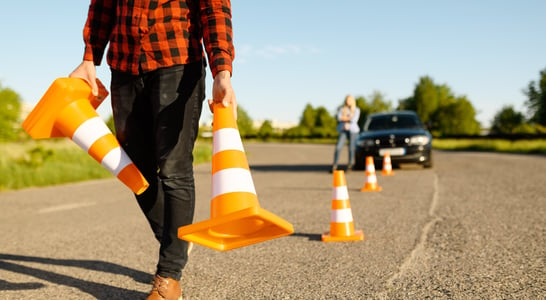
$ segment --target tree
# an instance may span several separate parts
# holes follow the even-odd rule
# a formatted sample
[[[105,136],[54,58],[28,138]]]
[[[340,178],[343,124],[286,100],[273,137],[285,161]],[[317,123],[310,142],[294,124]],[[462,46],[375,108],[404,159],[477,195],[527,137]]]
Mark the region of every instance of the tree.
[[[504,106],[501,110],[496,113],[492,122],[491,131],[495,133],[503,133],[505,134],[514,133],[516,128],[520,127],[524,122],[524,115],[520,112],[516,111],[512,106]]]
[[[265,120],[260,127],[257,133],[258,138],[264,139],[264,140],[269,138],[273,136],[274,132],[273,127],[271,121],[267,120]]]
[[[392,102],[385,99],[385,95],[379,91],[375,90],[369,97],[370,101],[369,105],[371,113],[372,112],[381,112],[388,111],[392,110]]]
[[[399,104],[398,105],[397,110],[407,110],[416,111],[416,106],[413,95],[409,97],[399,100]]]
[[[248,114],[243,108],[241,105],[237,105],[237,124],[240,135],[244,138],[245,137],[250,137],[255,136],[256,132],[253,126],[253,121]]]
[[[359,108],[361,112],[360,113],[360,117],[358,121],[359,128],[362,128],[366,119],[369,114],[388,111],[392,110],[392,106],[391,102],[385,99],[385,95],[379,91],[375,91],[369,96],[370,102],[364,97],[361,96],[356,98],[356,104]]]
[[[336,128],[337,122],[335,118],[331,115],[325,107],[319,106],[315,111],[315,117],[314,124],[311,128],[311,135],[314,137],[332,137],[337,135]]]
[[[546,126],[546,68],[539,72],[541,73],[538,82],[531,81],[528,86],[524,93],[527,95],[528,99],[525,104],[528,109],[530,117],[530,121],[535,122],[543,126]]]
[[[465,96],[457,98],[446,84],[438,85],[428,76],[421,77],[414,90],[414,94],[410,97],[399,101],[398,109],[411,110],[416,112],[419,116],[422,122],[427,125],[433,134],[437,136],[456,134],[478,134],[480,131],[480,124],[475,119],[476,112],[470,101]]]
[[[291,138],[310,137],[332,137],[337,135],[336,128],[336,119],[328,111],[325,107],[320,106],[315,109],[311,104],[307,104],[304,109],[298,126],[291,128],[284,132],[283,136]]]
[[[314,127],[315,123],[316,116],[316,112],[312,105],[308,103],[305,107],[301,117],[299,125],[306,128],[310,128]]]
[[[0,142],[13,141],[18,139],[22,130],[20,126],[21,108],[21,99],[19,95],[13,90],[8,88],[3,88],[0,84]]]
[[[434,120],[435,127],[430,130],[436,135],[474,135],[480,133],[480,124],[475,119],[476,112],[469,100],[465,97],[459,97],[443,105],[436,110],[431,119]]]
[[[438,97],[438,91],[436,86],[431,78],[426,76],[420,78],[419,82],[416,86],[414,90],[413,101],[416,107],[414,108],[417,113],[422,121],[422,122],[426,123],[430,121],[431,115],[435,112],[438,107],[439,102]]]

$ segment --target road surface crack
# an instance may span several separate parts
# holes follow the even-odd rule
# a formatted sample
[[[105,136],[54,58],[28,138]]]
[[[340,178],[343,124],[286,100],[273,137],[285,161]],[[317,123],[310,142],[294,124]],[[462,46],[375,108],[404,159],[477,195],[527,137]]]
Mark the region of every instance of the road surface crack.
[[[398,272],[394,274],[387,281],[387,289],[394,287],[394,282],[410,270],[416,261],[419,256],[424,252],[427,239],[429,233],[431,229],[435,224],[442,219],[435,214],[439,201],[439,188],[438,177],[436,173],[432,173],[434,174],[433,183],[433,194],[429,209],[428,215],[430,219],[422,228],[420,237],[418,242],[410,253],[410,254],[403,262],[400,266]]]

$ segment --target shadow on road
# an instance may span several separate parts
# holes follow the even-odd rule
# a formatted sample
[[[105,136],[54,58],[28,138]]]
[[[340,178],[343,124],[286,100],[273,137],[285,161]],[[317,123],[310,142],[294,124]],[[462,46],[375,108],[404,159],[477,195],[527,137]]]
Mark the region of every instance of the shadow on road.
[[[322,236],[321,234],[305,233],[296,232],[288,236],[291,237],[301,237],[308,238],[309,241],[320,241],[322,240]]]
[[[59,285],[63,285],[76,288],[93,296],[98,299],[108,299],[114,295],[122,295],[128,299],[142,299],[146,297],[145,293],[129,290],[100,283],[92,282],[83,280],[73,277],[18,264],[15,262],[31,262],[49,265],[53,265],[84,268],[89,270],[105,272],[131,277],[136,281],[144,283],[150,283],[152,278],[150,274],[108,262],[92,260],[55,259],[39,257],[25,256],[6,254],[0,254],[0,269],[33,277]],[[38,289],[44,287],[44,284],[35,282],[21,283],[13,283],[6,281],[0,279],[0,290],[23,290]]]
[[[9,290],[16,290],[14,291],[27,290],[38,289],[45,286],[41,283],[30,282],[20,283],[14,283],[3,280],[0,279],[0,290],[8,291]]]

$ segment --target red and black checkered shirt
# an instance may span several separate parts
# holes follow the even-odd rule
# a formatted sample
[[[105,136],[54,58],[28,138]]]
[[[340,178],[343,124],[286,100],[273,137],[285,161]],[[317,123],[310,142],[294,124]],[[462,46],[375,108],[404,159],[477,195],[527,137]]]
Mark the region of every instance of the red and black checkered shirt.
[[[230,0],[187,0],[183,1],[167,0],[92,0],[89,9],[87,21],[84,28],[85,51],[84,60],[92,60],[96,65],[100,65],[107,44],[110,43],[107,57],[107,61],[111,68],[119,71],[137,74],[141,71],[145,72],[154,70],[159,68],[199,61],[204,57],[202,42],[204,44],[213,76],[218,72],[224,70],[232,71],[232,61],[234,57],[234,49],[232,41],[231,7]]]

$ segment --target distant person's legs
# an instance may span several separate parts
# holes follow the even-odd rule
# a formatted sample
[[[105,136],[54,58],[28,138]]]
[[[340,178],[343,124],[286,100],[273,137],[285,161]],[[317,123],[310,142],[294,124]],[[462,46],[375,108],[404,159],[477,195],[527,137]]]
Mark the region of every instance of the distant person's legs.
[[[347,138],[347,133],[345,132],[341,132],[338,137],[335,149],[333,166],[332,167],[332,171],[338,170],[337,169],[337,165],[339,160],[339,156],[346,142]]]
[[[357,132],[355,133],[350,133],[349,144],[349,162],[347,170],[349,170],[348,171],[352,169],[355,163],[355,158],[356,144],[358,139],[359,133]]]

